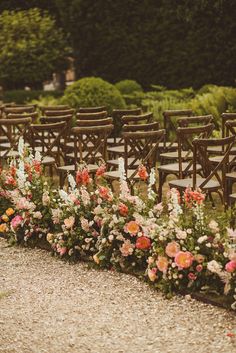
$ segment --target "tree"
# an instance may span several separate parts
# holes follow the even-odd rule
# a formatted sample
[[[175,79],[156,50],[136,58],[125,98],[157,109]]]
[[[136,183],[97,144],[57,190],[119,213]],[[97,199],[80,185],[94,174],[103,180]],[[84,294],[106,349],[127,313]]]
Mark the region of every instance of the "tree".
[[[65,69],[67,64],[67,58],[71,50],[67,43],[66,38],[62,30],[56,26],[55,21],[47,13],[35,8],[22,11],[3,11],[0,17],[0,85],[8,89],[16,89],[21,88],[27,85],[32,87],[39,88],[43,81],[50,79],[53,72],[59,72]]]

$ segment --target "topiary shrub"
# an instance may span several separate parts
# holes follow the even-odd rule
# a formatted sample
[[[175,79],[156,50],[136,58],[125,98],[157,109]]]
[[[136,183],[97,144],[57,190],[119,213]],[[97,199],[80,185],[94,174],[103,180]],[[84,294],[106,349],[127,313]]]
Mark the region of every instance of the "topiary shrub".
[[[126,79],[128,80],[122,80],[118,82],[115,84],[116,88],[120,91],[122,95],[127,95],[132,94],[135,92],[143,92],[142,86],[137,82],[134,80],[130,80]]]
[[[100,106],[102,105],[106,106],[108,111],[111,112],[115,108],[125,108],[125,102],[121,94],[117,88],[113,85],[106,81],[100,78],[94,77],[87,77],[79,80],[67,87],[61,100],[61,104],[67,104],[73,108],[86,107]]]

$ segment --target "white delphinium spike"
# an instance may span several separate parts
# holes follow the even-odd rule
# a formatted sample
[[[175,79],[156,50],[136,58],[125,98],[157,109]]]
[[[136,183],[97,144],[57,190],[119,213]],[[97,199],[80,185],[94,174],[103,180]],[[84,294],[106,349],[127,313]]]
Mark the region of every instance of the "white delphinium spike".
[[[153,168],[152,167],[149,178],[148,191],[148,199],[151,200],[155,200],[155,193],[152,188],[155,183],[156,179],[155,178],[155,169]]]
[[[71,191],[74,191],[76,187],[76,183],[74,177],[70,174],[68,174],[68,181]]]
[[[126,179],[125,168],[124,164],[124,160],[121,156],[119,159],[118,157],[118,168],[120,184],[120,197],[122,198],[126,198],[130,193]]]
[[[170,214],[171,215],[176,218],[178,218],[179,215],[183,213],[183,211],[179,203],[179,193],[177,189],[173,188],[170,191],[170,202],[168,204],[168,209],[171,211]]]
[[[41,162],[42,158],[42,156],[40,152],[40,151],[37,150],[35,154],[35,159],[34,157],[35,161],[40,162]]]
[[[19,189],[23,190],[25,186],[26,180],[27,180],[26,178],[24,166],[24,161],[22,160],[20,160],[18,166],[18,168],[16,172],[18,183]]]
[[[22,136],[21,136],[18,143],[18,152],[20,157],[22,158],[24,154],[24,140]]]
[[[61,199],[65,202],[68,202],[69,201],[69,197],[67,193],[67,192],[61,189],[60,191],[59,189],[59,195]]]

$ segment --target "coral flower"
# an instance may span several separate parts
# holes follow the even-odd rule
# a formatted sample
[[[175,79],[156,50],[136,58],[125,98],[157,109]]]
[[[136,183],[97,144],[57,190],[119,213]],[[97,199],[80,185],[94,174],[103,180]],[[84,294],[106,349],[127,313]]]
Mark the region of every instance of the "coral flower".
[[[4,224],[0,224],[0,233],[4,233],[6,231],[7,227],[5,223]]]
[[[168,243],[165,249],[166,254],[170,257],[175,257],[178,252],[180,251],[180,246],[177,242],[173,241],[169,243]]]
[[[21,223],[23,219],[20,215],[18,215],[14,217],[11,221],[11,225],[13,228],[17,228]]]
[[[186,252],[180,251],[176,254],[175,259],[175,261],[176,265],[180,268],[188,268],[192,265],[193,259],[194,259],[192,254],[190,252]]]
[[[126,216],[128,213],[128,208],[125,204],[121,203],[119,205],[119,212],[121,216]]]
[[[15,212],[12,208],[8,208],[6,211],[6,215],[9,216],[13,215]]]
[[[106,187],[101,186],[100,188],[99,186],[99,194],[101,198],[105,199],[109,199],[109,189]]]
[[[146,179],[147,181],[148,175],[147,170],[145,166],[141,165],[140,164],[138,171],[138,175],[140,178],[141,179],[145,181]]]
[[[143,236],[139,237],[136,241],[136,248],[142,250],[146,250],[150,248],[151,244],[151,242],[149,238],[145,236]]]
[[[106,170],[106,166],[104,164],[100,166],[99,167],[96,172],[96,176],[100,176],[99,177],[103,176]]]
[[[157,279],[157,274],[156,276],[157,269],[155,268],[151,269],[148,269],[148,276],[150,281],[153,282]]]
[[[125,240],[123,244],[120,248],[121,254],[125,257],[129,256],[130,254],[131,256],[134,250],[135,245],[130,242],[130,240]]]
[[[168,260],[167,258],[163,256],[159,256],[157,261],[156,262],[157,267],[159,270],[160,271],[164,273],[166,273],[168,266],[169,262],[168,264]]]
[[[140,228],[138,224],[134,221],[131,221],[125,225],[125,231],[129,233],[133,236],[137,234],[138,233]]]
[[[72,228],[75,222],[75,218],[73,216],[69,216],[71,217],[65,219],[64,222],[65,225],[67,229],[68,229]]]
[[[236,269],[236,261],[232,260],[226,264],[225,267],[226,271],[230,273],[234,272]]]

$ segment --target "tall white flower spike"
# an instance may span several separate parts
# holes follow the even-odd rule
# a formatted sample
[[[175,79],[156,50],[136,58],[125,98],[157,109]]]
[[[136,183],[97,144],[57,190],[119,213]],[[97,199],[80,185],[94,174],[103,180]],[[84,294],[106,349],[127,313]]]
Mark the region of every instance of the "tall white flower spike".
[[[72,192],[73,191],[74,191],[76,187],[76,183],[74,178],[70,173],[68,176],[68,182]]]
[[[149,178],[148,191],[148,199],[150,200],[154,200],[155,198],[155,193],[152,188],[155,183],[156,180],[155,175],[155,169],[153,168],[152,167]]]
[[[18,143],[18,152],[20,157],[23,157],[24,153],[24,140],[22,136],[21,136]]]

